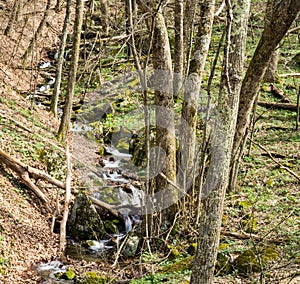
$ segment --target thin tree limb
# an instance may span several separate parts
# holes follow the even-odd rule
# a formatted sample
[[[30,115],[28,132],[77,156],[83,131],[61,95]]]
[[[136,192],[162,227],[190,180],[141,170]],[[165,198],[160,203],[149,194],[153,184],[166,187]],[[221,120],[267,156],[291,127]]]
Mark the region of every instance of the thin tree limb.
[[[300,176],[298,175],[293,171],[288,168],[289,167],[284,166],[273,157],[272,153],[260,144],[249,138],[248,138],[254,145],[258,146],[258,147],[266,152],[272,160],[273,161],[283,169],[290,173],[293,176],[300,181]]]

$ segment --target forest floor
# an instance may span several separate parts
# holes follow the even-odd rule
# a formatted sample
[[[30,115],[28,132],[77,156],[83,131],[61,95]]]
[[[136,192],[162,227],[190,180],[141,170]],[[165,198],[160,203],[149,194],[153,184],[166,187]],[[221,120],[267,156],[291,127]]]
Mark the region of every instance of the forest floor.
[[[300,175],[300,159],[299,154],[300,133],[295,131],[295,113],[276,109],[267,110],[258,106],[257,122],[254,129],[252,138],[255,143],[247,143],[248,151],[241,164],[241,173],[238,184],[239,191],[227,195],[225,205],[220,251],[237,267],[236,259],[244,252],[250,251],[246,264],[256,270],[245,274],[236,269],[225,275],[216,277],[216,283],[258,283],[263,278],[266,283],[294,284],[299,283],[300,267],[300,236],[299,181],[290,171]],[[18,19],[10,35],[4,35],[5,23],[0,28],[0,148],[30,166],[47,171],[47,167],[40,157],[46,152],[53,153],[52,159],[63,160],[63,153],[57,159],[53,145],[64,147],[56,140],[55,135],[58,128],[58,121],[43,107],[38,107],[25,98],[24,94],[29,95],[44,79],[38,66],[46,59],[46,51],[58,45],[58,38],[63,19],[63,11],[59,16],[52,11],[49,17],[48,23],[37,45],[38,49],[25,65],[20,62],[32,36],[32,32],[40,17],[27,21],[23,18]],[[42,279],[35,270],[36,266],[42,262],[60,259],[59,244],[59,236],[51,232],[51,217],[44,211],[40,202],[9,168],[1,164],[0,169],[0,283],[41,283]],[[127,260],[115,269],[106,263],[99,264],[88,262],[64,259],[69,265],[73,265],[75,271],[106,271],[107,275],[127,280],[136,276],[143,276],[136,271],[141,266],[147,271],[161,271],[153,276],[131,283],[188,283],[190,272],[188,268],[176,275],[178,267],[167,273],[163,273],[163,267],[173,262],[166,261],[162,264],[160,260],[162,256],[158,254],[151,257],[145,253],[141,259]],[[287,93],[295,104],[297,95],[297,84],[295,79],[289,78],[278,81],[277,85]],[[188,227],[187,231],[174,238],[171,247],[179,251],[178,261],[186,258],[186,251],[190,241],[186,242],[184,234],[188,234]],[[41,181],[40,186],[49,193],[50,202],[55,203],[57,194],[56,190]],[[262,89],[262,100],[277,102],[267,89]],[[0,6],[0,22],[8,23],[7,10]],[[253,257],[255,253],[269,259],[264,263],[258,263]],[[43,9],[46,1],[39,1],[35,9]],[[282,59],[280,67],[284,71],[287,63]],[[6,1],[11,9],[14,1]],[[120,114],[121,119],[127,120],[125,114]],[[180,220],[180,226],[184,227],[184,222]],[[56,168],[55,174],[62,175]],[[296,68],[288,72],[297,72]],[[191,239],[197,238],[195,233]]]
[[[8,21],[9,12],[5,9],[12,8],[13,1],[8,1],[7,6],[1,7],[0,14],[1,27],[0,32],[0,121],[0,141],[1,149],[26,164],[45,171],[45,165],[38,158],[38,152],[46,144],[41,137],[47,137],[55,143],[54,134],[58,126],[58,121],[43,109],[35,107],[32,103],[25,99],[21,94],[33,90],[38,83],[42,82],[42,77],[37,72],[38,68],[37,64],[41,63],[44,53],[38,53],[29,58],[29,65],[21,65],[21,58],[29,43],[36,23],[31,18],[24,27],[24,16],[17,20],[9,36],[4,36],[4,30]],[[0,168],[0,283],[38,283],[41,279],[34,268],[37,264],[54,259],[59,255],[58,246],[58,235],[51,233],[51,218],[43,213],[42,205],[19,180],[15,173],[1,163]],[[57,33],[49,27],[44,32],[38,46],[51,46],[57,44]],[[59,30],[64,16],[56,18],[52,12],[50,21],[55,29]],[[42,10],[46,5],[40,1],[36,8]],[[32,10],[29,4],[28,11]],[[41,19],[37,16],[36,20]]]

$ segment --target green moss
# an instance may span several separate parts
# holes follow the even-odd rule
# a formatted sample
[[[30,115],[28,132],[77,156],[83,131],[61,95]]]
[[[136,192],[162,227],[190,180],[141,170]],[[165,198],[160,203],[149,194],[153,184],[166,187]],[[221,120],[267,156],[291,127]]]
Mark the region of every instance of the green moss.
[[[192,261],[194,258],[193,256],[189,256],[177,262],[166,266],[161,269],[160,272],[167,273],[182,272],[186,270],[190,270],[191,269],[191,265]]]
[[[260,265],[256,255],[255,254],[252,249],[244,252],[237,257],[235,261],[235,268],[238,269],[239,272],[243,274],[246,274],[254,272],[259,272],[260,270]]]
[[[70,280],[73,280],[75,277],[76,276],[74,272],[70,267],[66,272],[62,273],[61,273],[55,276],[59,279]]]
[[[86,274],[79,279],[78,279],[76,283],[83,284],[102,284],[109,283],[110,279],[102,275],[101,275],[97,272],[87,272]]]
[[[215,268],[216,273],[219,275],[226,275],[230,273],[233,270],[228,258],[225,253],[221,253],[219,252],[217,256],[217,260]]]
[[[197,247],[197,243],[192,243],[192,245],[191,243],[187,249],[187,252],[191,255],[195,255],[196,253]]]
[[[272,261],[277,260],[279,256],[278,253],[274,247],[262,245],[262,246],[250,249],[245,251],[236,258],[235,263],[235,268],[237,268],[242,274],[246,274],[254,272],[260,272],[261,268],[261,266],[265,266],[268,262]]]

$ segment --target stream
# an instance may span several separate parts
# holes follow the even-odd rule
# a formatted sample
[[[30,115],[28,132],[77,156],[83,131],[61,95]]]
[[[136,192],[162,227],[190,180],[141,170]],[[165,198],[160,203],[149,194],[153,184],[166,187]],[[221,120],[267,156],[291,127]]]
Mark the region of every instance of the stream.
[[[140,226],[142,220],[140,215],[144,193],[143,189],[144,185],[142,174],[135,172],[136,168],[133,164],[132,160],[132,156],[127,150],[123,151],[117,149],[115,145],[107,145],[99,143],[95,137],[95,122],[101,122],[107,111],[107,104],[103,106],[102,101],[112,90],[109,82],[106,89],[105,87],[100,91],[94,92],[91,96],[86,98],[85,103],[82,108],[83,110],[82,115],[78,114],[72,124],[72,148],[73,156],[72,163],[79,181],[84,190],[88,192],[88,195],[114,208],[120,215],[119,222],[107,211],[96,207],[103,222],[107,233],[104,239],[98,239],[77,240],[74,238],[68,238],[68,244],[66,249],[66,253],[70,258],[89,260],[96,262],[100,262],[108,259],[112,260],[120,246],[123,246],[122,255],[128,257],[134,255],[137,249],[139,238],[134,235],[134,230]],[[38,273],[47,281],[43,283],[73,283],[73,280],[67,280],[57,279],[56,275],[61,275],[67,272],[67,267],[58,261],[53,261],[40,264],[37,268]],[[55,80],[52,76],[46,84],[40,87],[37,91],[38,97],[41,98],[53,85]],[[45,69],[49,68],[50,64],[44,63],[40,68]],[[38,100],[37,105],[43,105],[43,101]],[[29,95],[26,99],[32,99],[34,95]],[[127,74],[125,79],[132,80]],[[100,103],[102,107],[98,110],[97,108]],[[107,230],[107,225],[112,227]],[[130,138],[131,132],[127,138]]]

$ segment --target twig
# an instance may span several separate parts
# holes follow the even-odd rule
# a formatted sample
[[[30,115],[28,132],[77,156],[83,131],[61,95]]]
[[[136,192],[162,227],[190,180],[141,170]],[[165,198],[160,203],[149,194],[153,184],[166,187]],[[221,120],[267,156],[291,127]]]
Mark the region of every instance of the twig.
[[[71,188],[72,172],[71,159],[69,151],[69,147],[67,144],[66,149],[67,171],[66,178],[65,196],[64,209],[63,217],[60,226],[60,251],[64,253],[66,242],[66,224],[68,219],[69,209],[69,205],[71,197]]]
[[[293,176],[300,181],[300,176],[299,176],[293,171],[288,168],[289,167],[284,166],[274,158],[271,152],[264,147],[258,143],[249,138],[248,139],[255,145],[256,145],[267,153],[272,160],[273,161],[283,169],[290,173]]]

